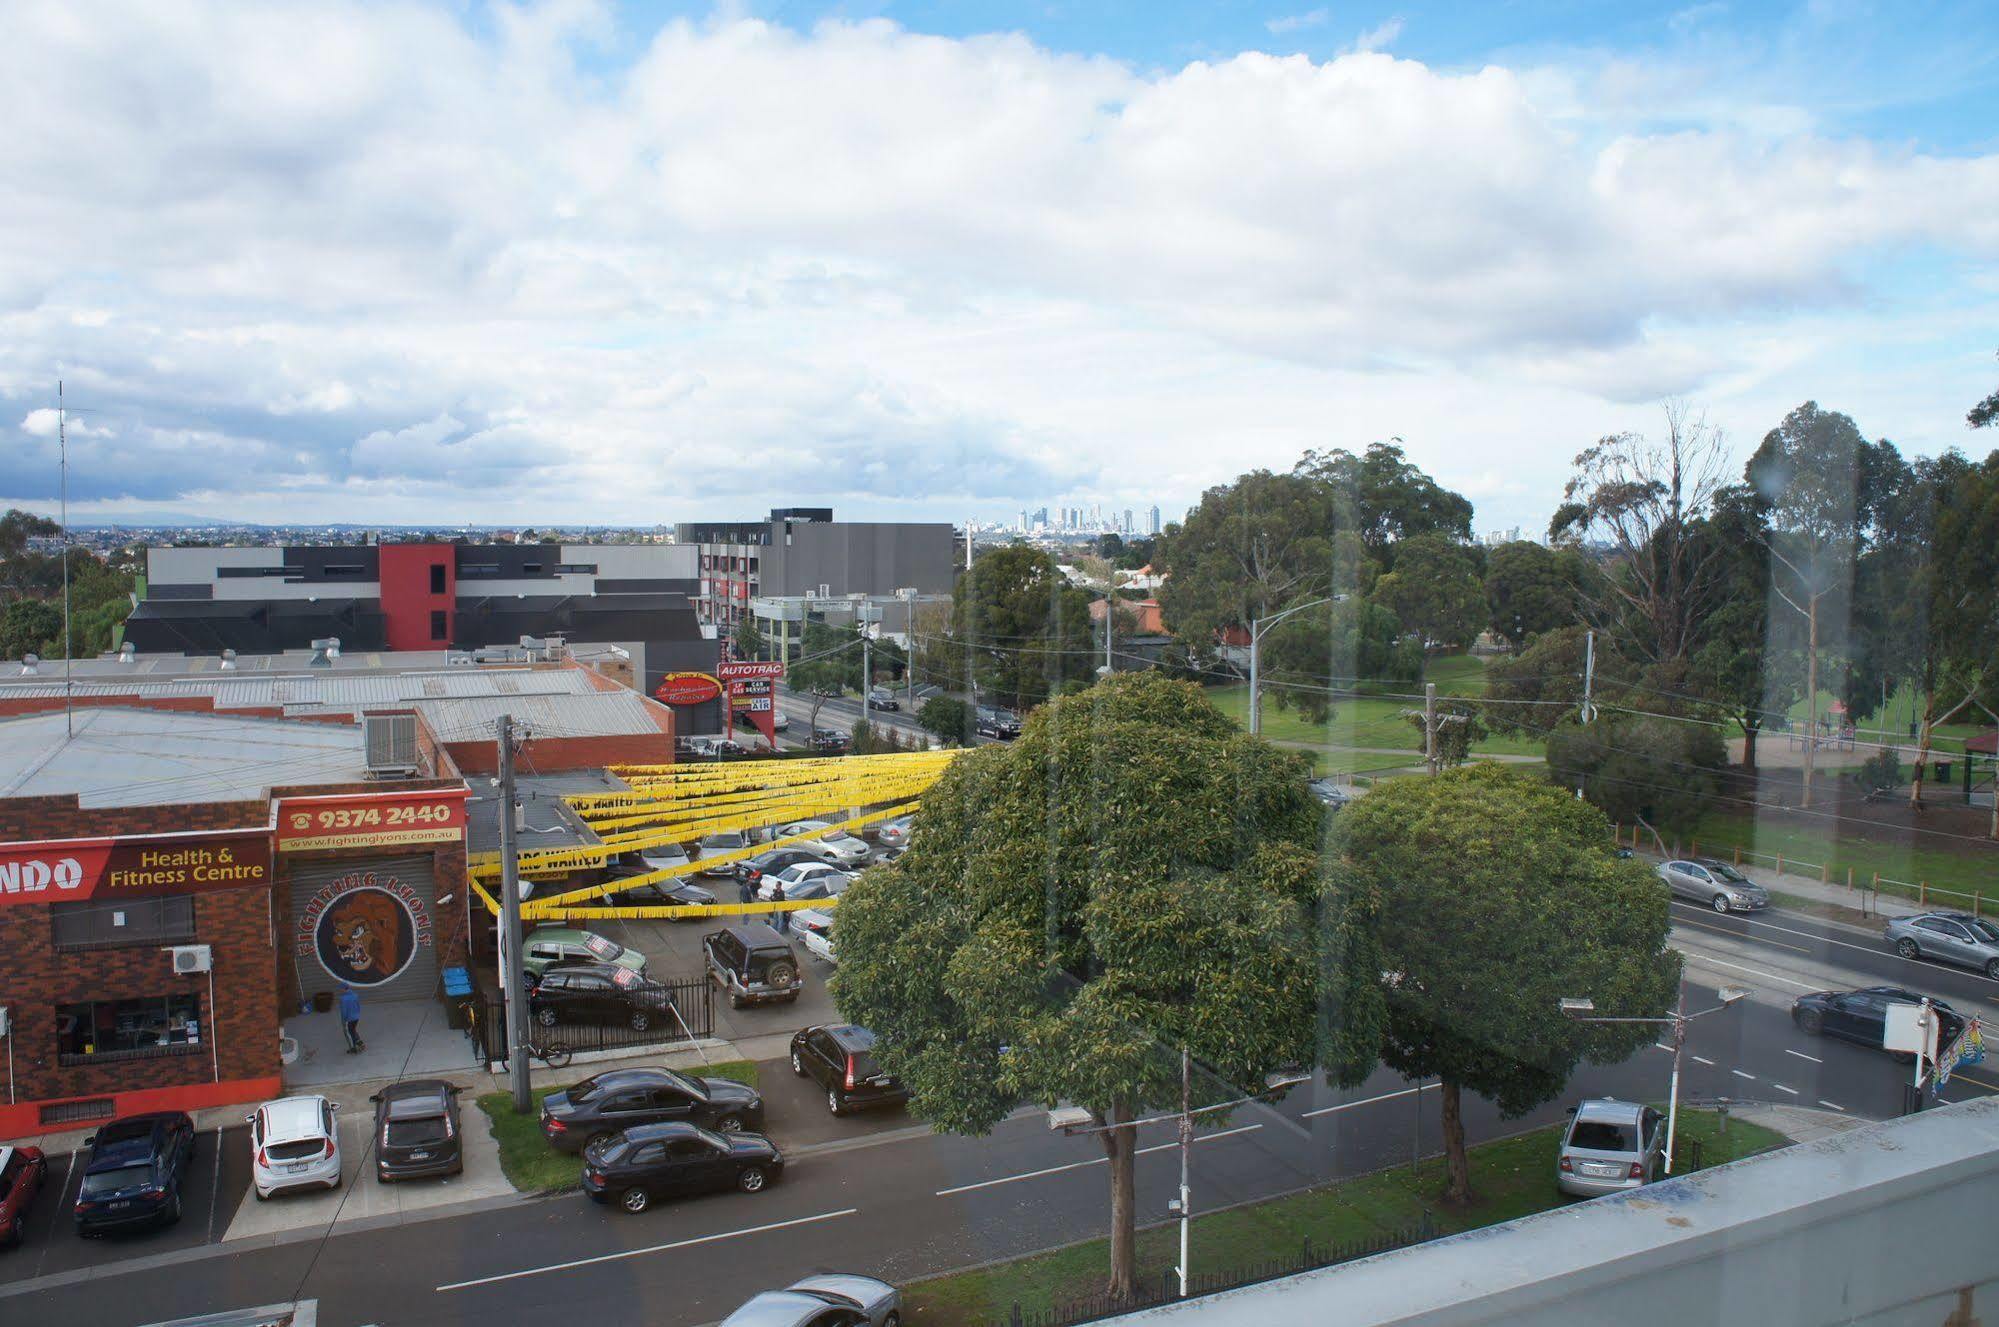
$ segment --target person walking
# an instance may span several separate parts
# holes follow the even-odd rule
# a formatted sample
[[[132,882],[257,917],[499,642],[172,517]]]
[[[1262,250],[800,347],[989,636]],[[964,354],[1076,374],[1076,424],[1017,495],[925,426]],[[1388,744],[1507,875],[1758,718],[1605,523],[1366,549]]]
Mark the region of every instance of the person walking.
[[[747,905],[755,901],[756,887],[749,875],[746,873],[739,878],[740,903]]]
[[[344,982],[340,984],[338,998],[339,1012],[347,1042],[347,1053],[357,1053],[366,1049],[360,1036],[359,1025],[362,1009],[359,995],[351,986]]]
[[[774,927],[779,933],[788,933],[790,927],[789,912],[781,910],[773,912],[771,920]],[[781,903],[785,902],[785,893],[783,881],[779,878],[771,877],[772,902]]]

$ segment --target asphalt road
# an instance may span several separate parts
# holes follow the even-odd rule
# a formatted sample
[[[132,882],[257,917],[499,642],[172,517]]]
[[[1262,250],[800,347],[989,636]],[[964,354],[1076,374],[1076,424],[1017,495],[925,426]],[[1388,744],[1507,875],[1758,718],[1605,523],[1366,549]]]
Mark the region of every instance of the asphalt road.
[[[793,1116],[823,1115],[809,1094],[772,1080],[771,1129],[793,1154],[785,1182],[762,1194],[683,1200],[634,1218],[571,1195],[316,1240],[188,1251],[194,1231],[113,1246],[93,1244],[58,1253],[35,1233],[23,1251],[0,1260],[0,1322],[31,1305],[33,1320],[133,1324],[301,1296],[317,1298],[325,1324],[490,1324],[556,1316],[677,1326],[715,1321],[754,1292],[820,1269],[859,1270],[898,1281],[1102,1233],[1105,1168],[1096,1142],[1051,1134],[1039,1113],[1023,1113],[980,1140],[932,1135],[896,1116],[844,1121],[837,1134]],[[1903,961],[1865,934],[1781,913],[1746,920],[1675,908],[1677,941],[1690,951],[1689,1009],[1706,1008],[1722,980],[1756,987],[1756,997],[1690,1025],[1682,1096],[1798,1104],[1879,1119],[1900,1110],[1905,1069],[1877,1050],[1804,1035],[1788,1018],[1793,986],[1848,974],[1904,984],[1980,1010],[1996,985],[1978,975]],[[1309,1084],[1276,1105],[1248,1107],[1200,1138],[1193,1151],[1196,1212],[1399,1163],[1436,1147],[1436,1092],[1382,1073],[1351,1093]],[[1503,1121],[1487,1102],[1467,1100],[1467,1130],[1479,1140],[1558,1120],[1565,1105],[1586,1094],[1663,1100],[1671,1058],[1661,1044],[1616,1065],[1585,1067],[1568,1095],[1523,1120]],[[1170,1123],[1142,1131],[1139,1177],[1140,1220],[1162,1221],[1178,1170]],[[1959,1074],[1944,1095],[1953,1100],[1999,1087],[1977,1071]],[[65,1285],[31,1280],[82,1265],[97,1272]],[[146,1266],[166,1251],[171,1270]]]

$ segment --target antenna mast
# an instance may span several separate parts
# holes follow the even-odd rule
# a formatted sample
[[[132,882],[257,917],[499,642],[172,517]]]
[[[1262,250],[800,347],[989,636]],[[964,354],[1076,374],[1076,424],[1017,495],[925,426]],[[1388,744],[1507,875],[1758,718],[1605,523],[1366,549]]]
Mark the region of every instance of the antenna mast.
[[[61,527],[61,558],[62,562],[65,684],[64,688],[66,735],[72,739],[74,734],[73,716],[72,667],[73,646],[71,632],[70,551],[67,524],[66,413],[62,382],[58,379],[59,489]]]

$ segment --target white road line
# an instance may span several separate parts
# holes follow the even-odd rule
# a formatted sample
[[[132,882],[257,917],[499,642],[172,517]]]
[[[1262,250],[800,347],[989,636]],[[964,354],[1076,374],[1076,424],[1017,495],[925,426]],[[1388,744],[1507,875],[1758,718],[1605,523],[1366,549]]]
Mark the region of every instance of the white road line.
[[[1742,1078],[1749,1081],[1756,1081],[1755,1076],[1738,1069],[1732,1069],[1731,1073],[1738,1077]]]
[[[211,1190],[206,1228],[205,1243],[213,1243],[213,1229],[215,1217],[215,1211],[221,1200],[219,1188],[219,1172],[221,1159],[223,1128],[219,1124],[215,1131],[215,1140],[212,1148],[213,1160],[211,1183]]]
[[[1786,1048],[1785,1053],[1814,1063],[1823,1063],[1822,1059],[1807,1054]]]
[[[1654,1043],[1653,1048],[1659,1050],[1672,1054],[1673,1047],[1664,1044]]]
[[[1795,1096],[1801,1095],[1798,1091],[1783,1084],[1777,1083],[1773,1081],[1772,1086],[1790,1095]]]
[[[1253,1124],[1207,1134],[1197,1134],[1192,1141],[1197,1144],[1261,1129],[1263,1124]],[[1177,1138],[1175,1141],[1159,1144],[1136,1150],[1135,1155],[1143,1155],[1178,1148]]]
[[[1695,1055],[1690,1057],[1698,1063],[1712,1068],[1716,1062],[1705,1057]]]
[[[1803,983],[1758,969],[1732,963],[1703,954],[1695,954],[1687,956],[1694,962],[1717,965],[1758,976],[1806,991],[1815,991],[1825,987]]]
[[[1847,1110],[1844,1107],[1824,1099],[1819,1099],[1818,1104],[1843,1113]]]
[[[1408,1096],[1441,1085],[1425,1083],[1416,1087],[1407,1088],[1365,1099],[1343,1103],[1304,1112],[1303,1118],[1313,1118],[1379,1102]]]
[[[568,1262],[527,1269],[438,1286],[435,1291],[442,1292],[473,1287],[705,1244],[726,1239],[815,1223],[855,1214],[859,1209],[849,1208],[760,1226],[702,1236],[674,1242],[602,1255]]]
[[[1107,1158],[1098,1157],[1019,1174],[992,1179],[935,1191],[935,1196],[949,1196],[1017,1181],[1037,1178],[1078,1169],[1107,1164]],[[1251,1124],[1213,1133],[1197,1135],[1193,1141],[1197,1144],[1261,1129],[1263,1124]],[[1176,1148],[1179,1144],[1176,1140],[1135,1150],[1134,1155],[1143,1155]]]
[[[1762,927],[1836,946],[1850,949],[1880,957],[1901,957],[1893,951],[1849,942],[1814,933],[1745,918],[1748,925]],[[1922,960],[1905,959],[1901,961],[1927,966],[1941,966]],[[1983,974],[1967,968],[1966,975],[1982,978]],[[1676,900],[1676,906],[1694,906],[1681,904]]]

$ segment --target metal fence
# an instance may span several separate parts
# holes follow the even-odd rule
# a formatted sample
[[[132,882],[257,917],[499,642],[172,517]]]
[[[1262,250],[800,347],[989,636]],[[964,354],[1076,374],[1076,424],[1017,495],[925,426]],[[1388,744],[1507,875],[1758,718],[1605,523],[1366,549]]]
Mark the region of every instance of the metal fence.
[[[713,986],[703,977],[681,977],[661,981],[656,1006],[649,1001],[647,1009],[658,1008],[662,1016],[650,1020],[643,1031],[633,1030],[628,1020],[565,1018],[548,1027],[531,1020],[528,1025],[528,1042],[536,1052],[545,1054],[551,1047],[562,1046],[572,1053],[672,1045],[710,1037],[713,1032]],[[497,992],[482,992],[478,1012],[476,1034],[487,1062],[498,1062],[507,1059],[504,1004]]]
[[[1680,839],[1675,837],[1663,841],[1667,857],[1712,857],[1731,861],[1735,866],[1749,865],[1772,871],[1780,877],[1787,875],[1847,889],[1855,907],[1864,912],[1871,911],[1871,901],[1884,893],[1926,906],[1937,903],[1984,916],[1983,891],[1961,891],[1941,887],[1924,880],[1906,881],[1850,866],[1838,866],[1828,861],[1813,861],[1780,853],[1764,853],[1709,839]],[[1628,827],[1618,824],[1614,831],[1617,844],[1639,851],[1655,851],[1660,847],[1637,826]],[[1995,902],[1999,902],[1999,888],[1995,888]]]
[[[1427,1210],[1420,1224],[1360,1240],[1319,1244],[1308,1238],[1294,1251],[1273,1254],[1270,1258],[1212,1271],[1195,1272],[1188,1280],[1189,1299],[1296,1274],[1426,1242],[1437,1236]],[[1065,1327],[1157,1306],[1178,1299],[1178,1274],[1171,1270],[1143,1279],[1132,1295],[1124,1296],[1100,1293],[1059,1302],[1044,1309],[1025,1309],[1015,1300],[1006,1316],[990,1320],[990,1327]]]

